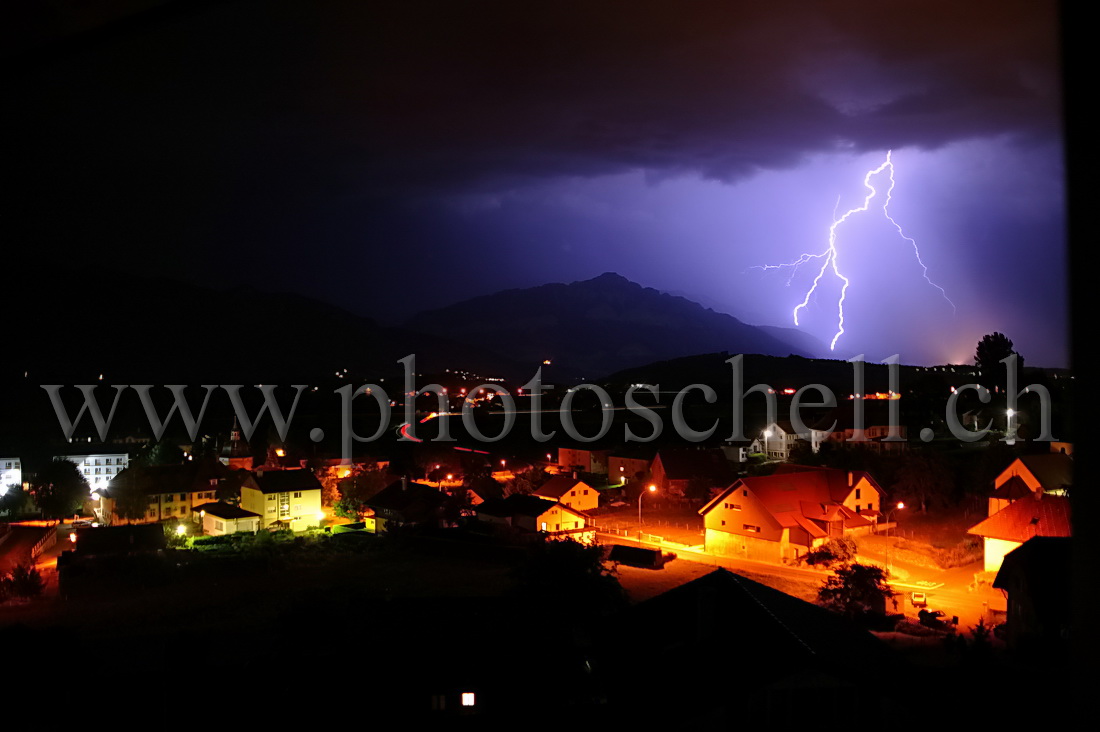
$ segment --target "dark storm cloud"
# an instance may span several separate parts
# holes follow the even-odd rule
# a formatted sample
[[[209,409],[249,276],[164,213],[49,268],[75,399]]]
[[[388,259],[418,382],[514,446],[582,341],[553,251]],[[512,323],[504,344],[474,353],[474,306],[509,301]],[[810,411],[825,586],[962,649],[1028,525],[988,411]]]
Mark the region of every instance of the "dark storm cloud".
[[[65,127],[60,149],[135,170],[165,157],[201,179],[217,174],[235,192],[234,163],[277,195],[283,185],[323,197],[358,186],[367,194],[414,186],[457,185],[488,176],[593,175],[637,167],[731,179],[765,168],[791,167],[811,152],[910,145],[932,147],[964,138],[1007,133],[1028,137],[1056,135],[1058,122],[1057,53],[1052,4],[1032,2],[919,2],[882,3],[585,2],[581,3],[209,3],[202,12],[155,19],[31,71],[26,101],[51,115],[40,123]]]

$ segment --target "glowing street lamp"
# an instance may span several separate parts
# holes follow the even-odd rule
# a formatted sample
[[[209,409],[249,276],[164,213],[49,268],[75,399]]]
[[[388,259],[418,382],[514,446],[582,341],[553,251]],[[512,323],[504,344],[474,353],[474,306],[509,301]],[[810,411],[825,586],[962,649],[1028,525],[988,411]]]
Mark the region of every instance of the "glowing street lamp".
[[[645,491],[642,491],[639,496],[638,503],[638,518],[639,528],[642,524],[642,499],[645,495]],[[650,484],[647,488],[648,492],[652,493],[656,492],[656,487],[654,484]]]
[[[889,578],[891,569],[890,554],[890,520],[896,510],[901,510],[905,509],[905,504],[902,502],[898,502],[894,508],[887,512],[887,526],[886,531],[887,553],[887,579]]]
[[[1017,412],[1010,407],[1007,411],[1006,437],[1005,442],[1009,445],[1014,445],[1015,441],[1014,437],[1015,433],[1014,418]]]
[[[765,441],[765,455],[769,457],[768,442],[772,434],[771,429],[766,429],[763,434]]]

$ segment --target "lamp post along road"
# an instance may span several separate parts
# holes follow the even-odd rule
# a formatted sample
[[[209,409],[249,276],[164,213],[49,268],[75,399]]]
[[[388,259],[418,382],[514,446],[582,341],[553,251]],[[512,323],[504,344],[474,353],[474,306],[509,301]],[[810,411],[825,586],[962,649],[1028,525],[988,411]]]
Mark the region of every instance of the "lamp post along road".
[[[890,521],[895,511],[906,508],[904,502],[899,502],[894,508],[887,512],[887,519],[886,540],[887,544],[886,548],[887,568],[886,567],[888,581],[891,572],[890,549]]]
[[[644,490],[640,492],[638,500],[638,514],[639,532],[639,536],[641,535],[642,517],[642,500],[645,494]],[[656,491],[656,485],[650,484],[647,490],[652,493]]]

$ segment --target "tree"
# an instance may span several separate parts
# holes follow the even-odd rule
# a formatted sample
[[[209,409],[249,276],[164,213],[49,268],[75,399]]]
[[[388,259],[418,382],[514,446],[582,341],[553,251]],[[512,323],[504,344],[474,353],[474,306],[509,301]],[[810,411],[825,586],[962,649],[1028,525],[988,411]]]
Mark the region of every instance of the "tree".
[[[1013,342],[1000,332],[994,332],[983,337],[977,345],[975,356],[975,362],[982,374],[982,383],[992,390],[995,386],[1004,389],[1007,384],[1007,374],[1006,365],[1000,362],[1014,353]],[[1018,373],[1022,369],[1024,360],[1017,354],[1016,368]]]
[[[44,589],[45,583],[36,567],[30,564],[17,564],[10,572],[8,576],[0,578],[0,602],[8,596],[29,599],[40,595]]]
[[[531,546],[526,560],[516,571],[516,592],[531,602],[541,615],[552,617],[564,617],[571,612],[597,613],[613,611],[625,607],[626,594],[615,575],[615,571],[603,563],[603,547],[598,544],[584,544],[571,539],[555,540],[540,536],[539,540]]]
[[[924,514],[932,506],[941,507],[945,506],[951,501],[954,491],[954,475],[948,462],[942,454],[930,448],[909,450],[902,459],[892,491],[897,496],[908,500]]]
[[[506,482],[503,490],[504,496],[519,495],[527,495],[532,493],[536,490],[536,486],[529,480],[526,477],[522,476],[516,476],[512,479]]]
[[[55,459],[37,473],[31,485],[35,503],[46,518],[59,518],[72,515],[79,510],[84,500],[90,493],[89,486],[76,464],[69,460]]]
[[[803,558],[806,563],[812,566],[821,565],[825,567],[829,567],[835,564],[847,564],[856,557],[857,547],[856,542],[851,537],[839,537],[830,540],[821,546],[807,553]]]
[[[366,502],[386,486],[386,479],[384,471],[374,470],[364,470],[341,481],[339,485],[340,497],[334,504],[334,513],[339,516],[356,520],[366,511]]]
[[[144,518],[146,512],[149,508],[149,498],[144,489],[145,483],[145,466],[140,462],[135,461],[121,474],[113,480],[108,491],[113,503],[113,514],[119,518],[136,521]]]
[[[0,514],[6,515],[15,516],[23,512],[26,501],[26,495],[19,484],[11,484],[6,486],[0,485]]]
[[[818,594],[818,603],[823,606],[852,619],[872,613],[880,613],[884,611],[886,601],[895,595],[888,585],[885,569],[876,566],[857,564],[850,564],[837,569],[834,576],[830,577],[825,581]]]
[[[177,444],[162,440],[147,447],[136,461],[148,466],[177,465],[182,464],[185,458],[182,450]]]

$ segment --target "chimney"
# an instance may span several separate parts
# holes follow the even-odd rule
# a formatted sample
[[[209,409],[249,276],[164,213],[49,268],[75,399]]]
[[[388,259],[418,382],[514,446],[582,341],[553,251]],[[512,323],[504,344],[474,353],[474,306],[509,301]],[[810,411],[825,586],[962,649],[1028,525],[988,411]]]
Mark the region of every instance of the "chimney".
[[[407,476],[402,476],[401,481],[402,485],[402,489],[403,491],[407,490],[408,485],[407,482]]]
[[[851,470],[848,473],[848,484],[850,488],[855,486],[854,485],[854,474]]]
[[[575,481],[578,477],[578,473],[577,471],[573,471],[572,476]]]

